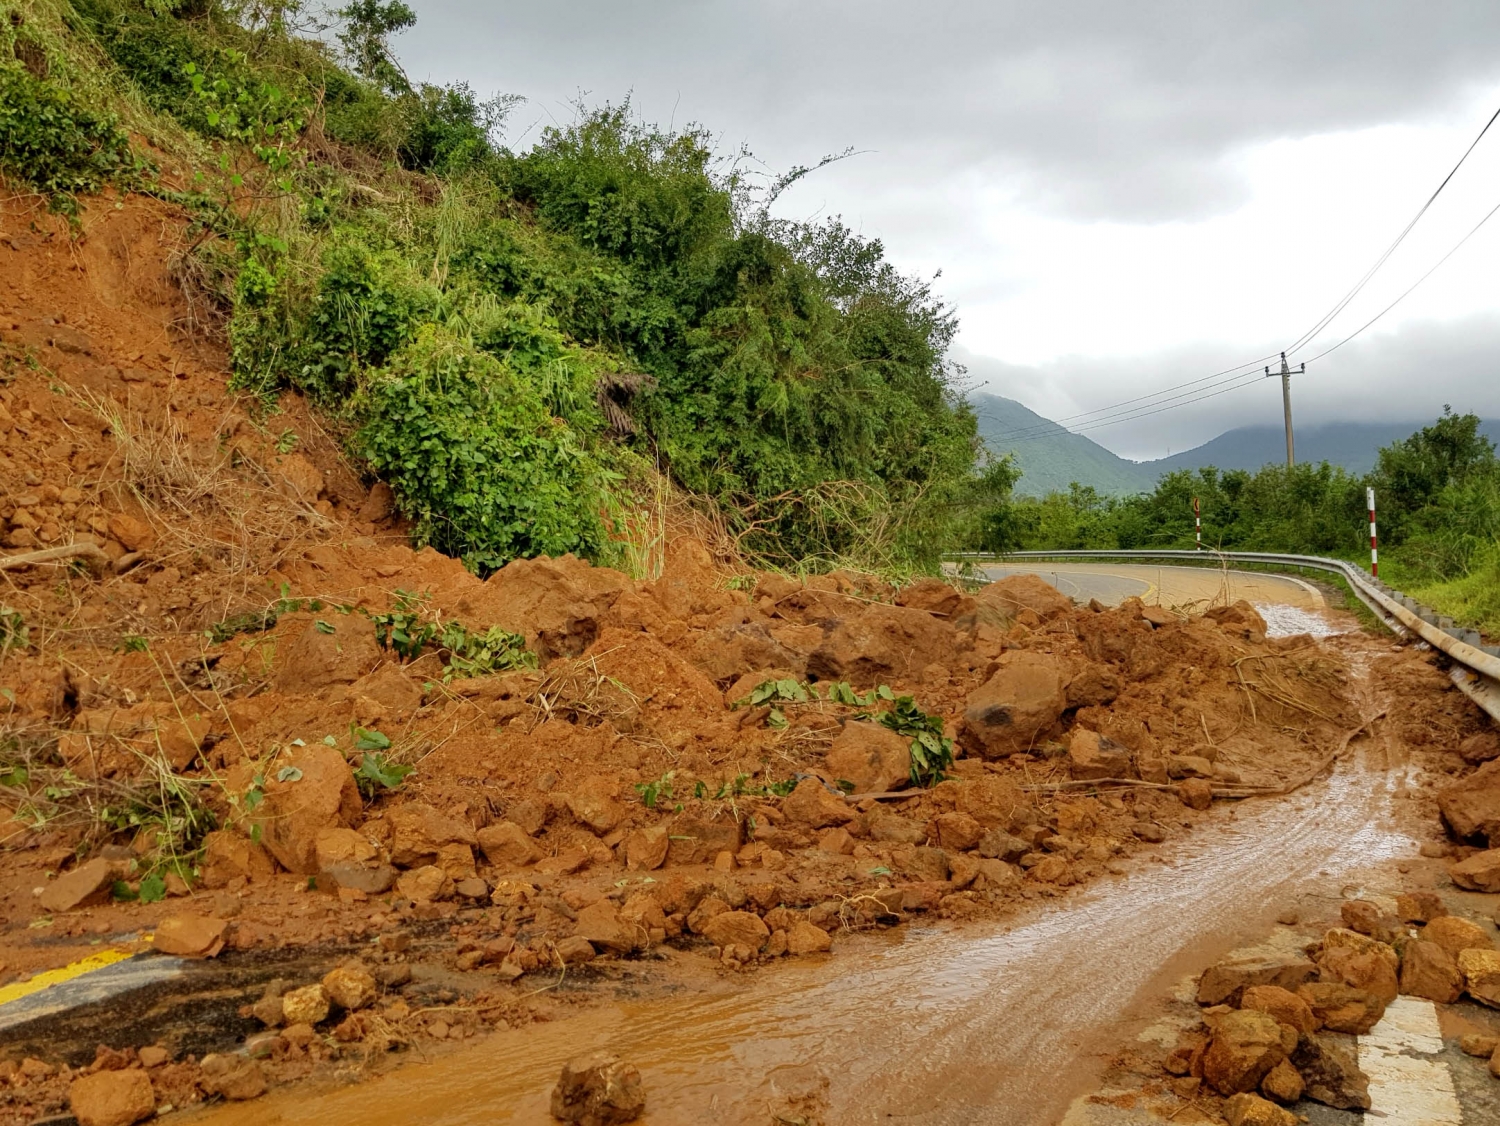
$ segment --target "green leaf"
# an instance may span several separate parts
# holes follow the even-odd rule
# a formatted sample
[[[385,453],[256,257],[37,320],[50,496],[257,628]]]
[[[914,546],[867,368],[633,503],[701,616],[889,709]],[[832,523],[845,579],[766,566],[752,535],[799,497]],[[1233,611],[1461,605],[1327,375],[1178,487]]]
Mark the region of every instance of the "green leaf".
[[[303,773],[300,768],[293,766],[286,766],[278,770],[276,777],[278,782],[295,782],[301,780]]]
[[[391,747],[391,741],[388,736],[378,731],[367,729],[361,726],[355,726],[352,731],[355,741],[355,749],[362,751],[385,751]]]
[[[166,896],[166,882],[164,876],[156,873],[147,876],[141,880],[138,893],[139,901],[143,903],[153,903],[162,901]]]
[[[330,623],[321,619],[315,619],[314,624],[315,628],[321,633],[331,635],[336,633],[335,627]]]

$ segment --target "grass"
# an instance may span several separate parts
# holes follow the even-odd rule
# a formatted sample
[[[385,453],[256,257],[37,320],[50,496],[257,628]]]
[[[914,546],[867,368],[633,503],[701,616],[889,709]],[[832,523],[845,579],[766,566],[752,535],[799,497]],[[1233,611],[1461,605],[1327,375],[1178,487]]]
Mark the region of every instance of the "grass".
[[[1479,630],[1491,640],[1500,638],[1500,542],[1484,552],[1471,566],[1467,574],[1455,579],[1416,585],[1405,591],[1413,598],[1462,625]]]

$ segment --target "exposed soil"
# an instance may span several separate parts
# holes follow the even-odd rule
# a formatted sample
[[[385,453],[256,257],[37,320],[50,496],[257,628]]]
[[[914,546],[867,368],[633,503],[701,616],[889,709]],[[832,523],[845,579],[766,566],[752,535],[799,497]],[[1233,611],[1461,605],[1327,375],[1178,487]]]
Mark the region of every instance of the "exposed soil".
[[[0,1121],[27,1122],[62,1110],[79,1072],[149,1072],[158,1106],[257,1096],[265,1083],[383,1069],[406,1049],[545,1022],[619,998],[706,987],[728,1018],[768,1044],[756,1067],[804,1062],[798,1013],[856,1022],[885,999],[889,978],[859,975],[854,951],[951,963],[978,980],[1002,965],[976,931],[946,930],[941,954],[888,936],[932,921],[1003,920],[1042,937],[1024,974],[1053,976],[1049,991],[993,1009],[1029,1031],[1040,1058],[1147,984],[1139,966],[1070,1014],[1071,977],[1050,971],[1049,918],[1097,917],[1147,967],[1181,949],[1202,916],[1185,905],[1253,901],[1371,821],[1376,765],[1341,767],[1371,730],[1448,770],[1450,749],[1480,729],[1474,712],[1424,659],[1361,636],[1272,638],[1253,607],[1078,606],[1024,575],[970,593],[930,579],[902,589],[846,572],[803,580],[751,571],[686,525],[665,537],[660,573],[639,579],[570,559],[518,561],[483,582],[434,551],[411,549],[384,486],[368,487],[314,412],[288,394],[272,413],[229,392],[221,354],[184,334],[190,317],[168,269],[183,221],[164,205],[133,198],[91,206],[79,235],[18,199],[0,208],[0,336],[6,355],[0,398],[0,535],[9,553],[92,543],[106,559],[0,570],[0,600],[29,633],[1,652],[0,989],[108,947],[210,957],[225,970],[211,1027],[144,1021],[0,1033]],[[410,661],[381,646],[374,616],[391,612],[406,591],[424,618],[522,635],[539,668],[456,676],[433,646]],[[907,695],[957,743],[947,781],[912,787],[910,741],[878,721]],[[831,1090],[861,1086],[887,1107],[882,1049],[836,1058]],[[740,1024],[758,974],[796,974],[798,998]],[[1337,812],[1310,836],[1281,798],[1310,784]],[[390,762],[416,768],[397,786],[355,783],[377,742]],[[926,1075],[973,1070],[965,1049],[934,1031]],[[830,1096],[819,1083],[784,1096],[784,1120],[815,1119]],[[1080,967],[1106,948],[1074,937],[1060,965]],[[1372,670],[1401,704],[1374,708],[1364,684]],[[1175,918],[1146,928],[1131,888]],[[778,697],[749,701],[767,681],[809,682]],[[992,1100],[1019,1082],[992,1075],[973,1095]],[[592,1038],[587,1019],[557,1047]],[[1251,800],[1238,828],[1226,805]]]

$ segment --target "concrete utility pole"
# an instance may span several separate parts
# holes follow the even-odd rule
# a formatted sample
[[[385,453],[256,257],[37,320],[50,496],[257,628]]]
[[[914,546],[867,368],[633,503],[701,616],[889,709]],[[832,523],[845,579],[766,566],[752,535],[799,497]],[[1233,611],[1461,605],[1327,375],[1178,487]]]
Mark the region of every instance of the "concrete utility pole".
[[[1287,468],[1292,468],[1294,464],[1294,448],[1290,393],[1290,377],[1293,373],[1288,364],[1284,350],[1281,354],[1281,368],[1279,374],[1282,381],[1284,408],[1287,460]],[[1305,362],[1297,370],[1297,374],[1305,374]],[[1264,372],[1268,378],[1274,374],[1267,365]]]

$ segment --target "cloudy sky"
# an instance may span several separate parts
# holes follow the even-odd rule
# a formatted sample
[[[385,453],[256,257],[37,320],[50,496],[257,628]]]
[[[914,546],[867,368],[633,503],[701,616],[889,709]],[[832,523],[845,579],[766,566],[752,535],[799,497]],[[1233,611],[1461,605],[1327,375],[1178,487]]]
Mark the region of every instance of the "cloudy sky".
[[[1075,424],[1123,456],[1151,457],[1188,448],[1231,426],[1280,421],[1276,381],[1204,381],[1188,391],[1233,390],[1115,425],[1105,408],[1251,362],[1292,345],[1361,278],[1441,181],[1500,103],[1500,5],[1490,0],[1183,0],[1179,2],[944,0],[548,0],[547,4],[415,0],[420,22],[395,43],[411,76],[527,98],[510,120],[507,142],[523,148],[547,125],[573,120],[575,103],[631,100],[647,121],[708,126],[727,153],[745,143],[774,171],[852,147],[860,154],[816,173],[781,197],[778,213],[800,219],[838,213],[908,271],[932,276],[962,317],[958,351],[973,384]],[[1392,302],[1500,202],[1499,122],[1410,235],[1354,301],[1293,359],[1311,361],[1293,390],[1298,422],[1433,417],[1445,403],[1500,418],[1500,215],[1373,328],[1323,359],[1314,359]]]

